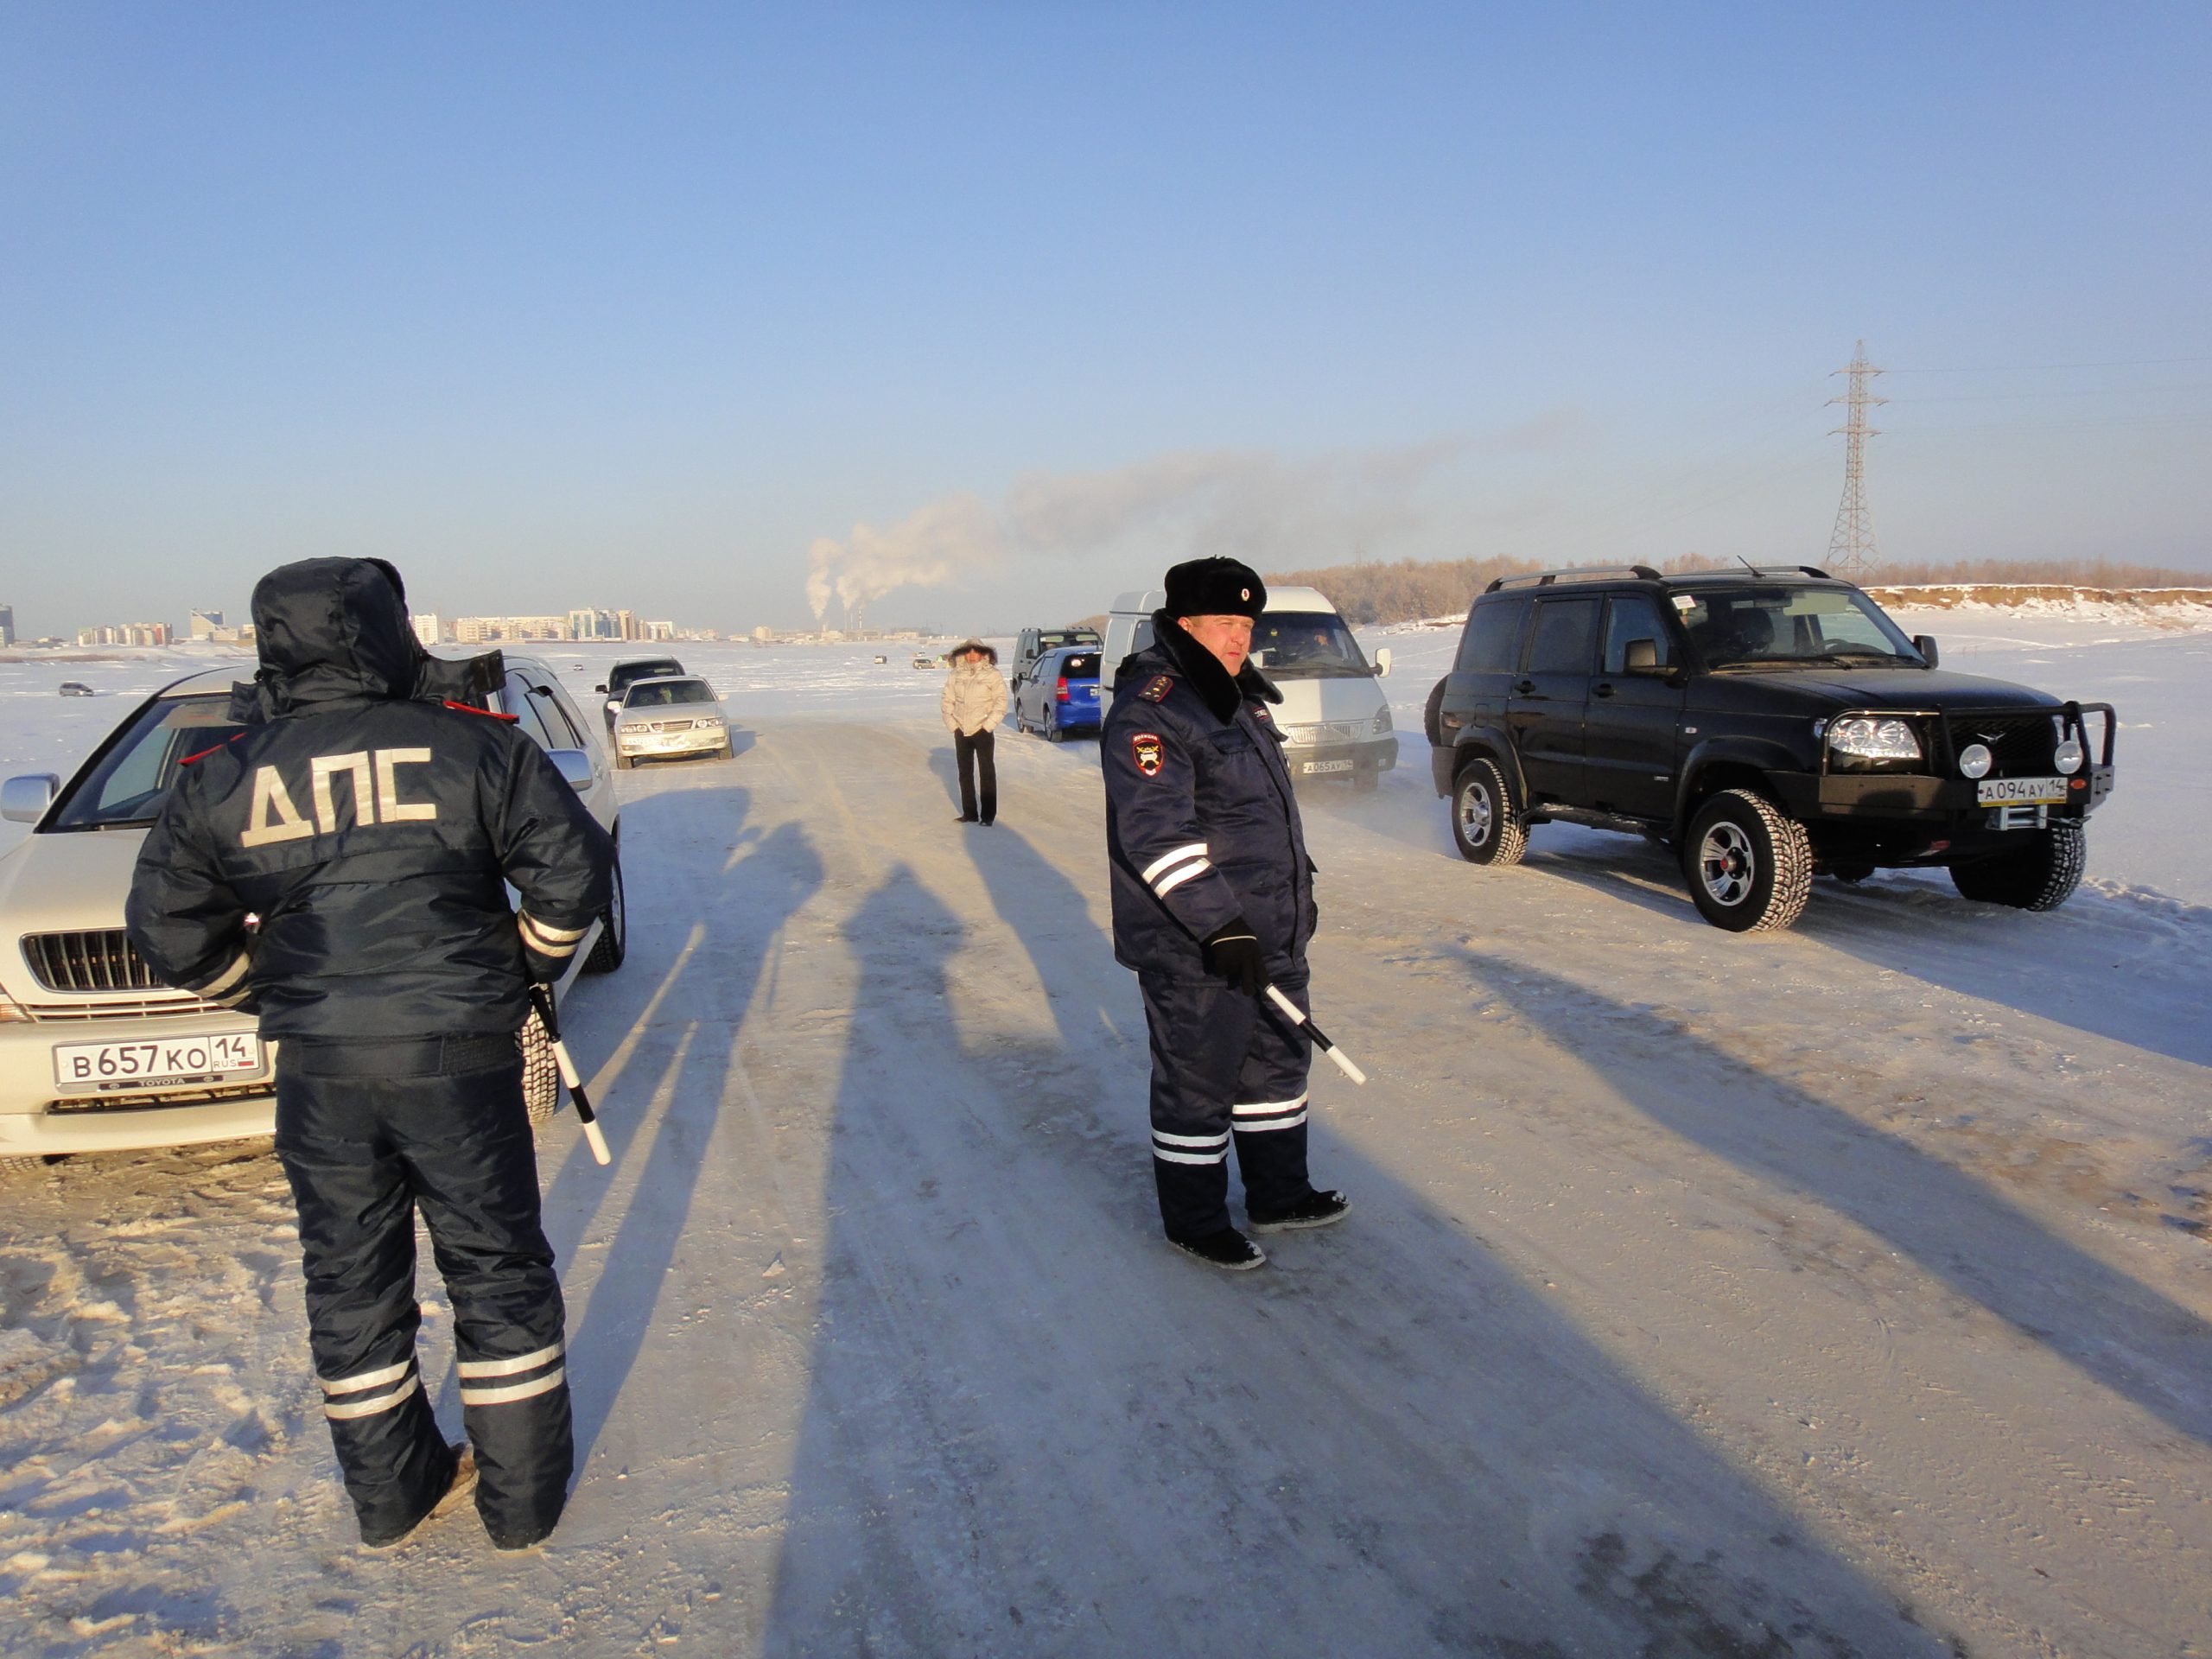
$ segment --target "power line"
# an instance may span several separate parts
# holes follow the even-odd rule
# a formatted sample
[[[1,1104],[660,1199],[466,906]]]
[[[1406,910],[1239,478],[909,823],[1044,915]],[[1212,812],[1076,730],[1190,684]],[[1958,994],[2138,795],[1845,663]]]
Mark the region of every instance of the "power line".
[[[1883,372],[1910,374],[1951,374],[2056,372],[2073,370],[2167,365],[2212,362],[2212,356],[2186,356],[2154,359],[2129,359],[2097,362],[2034,365],[1993,365],[1979,366],[1888,369]]]

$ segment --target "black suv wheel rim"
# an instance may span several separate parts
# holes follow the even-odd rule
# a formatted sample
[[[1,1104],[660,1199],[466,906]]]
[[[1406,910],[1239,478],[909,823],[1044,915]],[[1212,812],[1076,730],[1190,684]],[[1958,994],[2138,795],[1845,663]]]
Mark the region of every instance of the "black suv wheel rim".
[[[1479,847],[1486,843],[1491,835],[1493,815],[1492,807],[1487,791],[1478,784],[1471,783],[1462,788],[1459,798],[1459,819],[1462,838],[1469,847]]]
[[[1719,905],[1732,906],[1745,901],[1756,880],[1758,868],[1754,849],[1747,834],[1737,824],[1724,820],[1713,825],[1702,838],[1699,855],[1700,875],[1707,893]]]

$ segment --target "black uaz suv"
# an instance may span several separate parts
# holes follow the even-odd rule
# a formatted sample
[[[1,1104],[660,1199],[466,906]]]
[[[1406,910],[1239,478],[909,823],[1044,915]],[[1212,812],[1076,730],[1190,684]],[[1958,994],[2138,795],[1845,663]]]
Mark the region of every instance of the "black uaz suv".
[[[1943,866],[1966,897],[2032,910],[2053,909],[2075,889],[2085,865],[2085,818],[2112,791],[2116,719],[2110,704],[2069,702],[2015,683],[1940,671],[1933,639],[1907,637],[1865,592],[1810,567],[1673,575],[1632,567],[1556,572],[1494,581],[1471,607],[1452,671],[1430,694],[1427,720],[1436,789],[1451,801],[1451,827],[1461,855],[1478,864],[1509,865],[1521,858],[1530,826],[1553,820],[1645,834],[1677,849],[1696,906],[1713,925],[1737,931],[1788,927],[1801,913],[1815,873],[1857,881],[1878,867]]]

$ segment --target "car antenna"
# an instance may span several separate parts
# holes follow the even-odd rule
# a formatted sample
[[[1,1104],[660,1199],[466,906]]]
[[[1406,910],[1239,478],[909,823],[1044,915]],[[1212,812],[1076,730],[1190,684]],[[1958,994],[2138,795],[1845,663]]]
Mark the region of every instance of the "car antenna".
[[[1739,562],[1745,563],[1746,567],[1754,575],[1761,575],[1759,569],[1742,556],[1738,555]]]

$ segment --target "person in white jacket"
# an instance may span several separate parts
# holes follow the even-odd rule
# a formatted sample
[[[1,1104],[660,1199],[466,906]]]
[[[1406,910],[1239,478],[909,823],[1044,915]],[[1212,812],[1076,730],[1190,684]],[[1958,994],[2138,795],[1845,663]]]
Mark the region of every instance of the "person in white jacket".
[[[1007,710],[1007,687],[997,670],[996,651],[972,637],[946,653],[952,664],[941,698],[944,721],[954,738],[962,804],[958,822],[991,825],[995,818],[996,792],[994,753],[995,729]],[[980,769],[980,803],[976,772]]]

